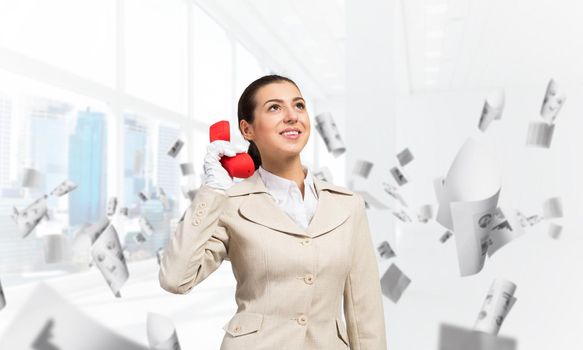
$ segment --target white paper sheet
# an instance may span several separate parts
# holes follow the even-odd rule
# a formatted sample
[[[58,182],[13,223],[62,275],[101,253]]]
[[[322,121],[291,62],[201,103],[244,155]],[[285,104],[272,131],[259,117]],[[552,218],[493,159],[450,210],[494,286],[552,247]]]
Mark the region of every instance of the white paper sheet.
[[[494,253],[507,244],[521,236],[525,233],[524,229],[520,222],[520,218],[516,210],[508,208],[500,209],[502,208],[497,208],[494,213],[493,219],[490,230],[488,241],[488,256],[491,257]]]
[[[145,217],[141,216],[142,217],[139,217],[138,221],[140,228],[141,232],[145,234],[145,235],[149,237],[153,235],[155,231],[153,227],[150,223]]]
[[[412,221],[412,220],[408,213],[404,210],[403,209],[397,210],[391,209],[391,214],[402,222],[407,223],[413,222]]]
[[[451,219],[451,214],[448,199],[445,193],[444,184],[446,180],[442,177],[437,177],[439,178],[434,178],[433,183],[434,192],[438,203],[438,208],[436,217],[436,221],[449,230],[453,230],[453,225]]]
[[[44,255],[44,259],[46,264],[50,264],[63,262],[69,259],[71,255],[68,242],[68,238],[62,234],[51,234],[43,236]]]
[[[545,122],[531,122],[528,127],[526,145],[529,146],[544,148],[550,148],[554,132],[555,124],[549,124]]]
[[[395,166],[390,169],[390,174],[391,174],[393,178],[399,186],[403,186],[409,182],[408,177],[402,168],[398,166]]]
[[[39,171],[35,169],[29,168],[25,168],[23,174],[22,187],[33,188],[39,188],[42,183],[43,178],[42,177],[42,173]]]
[[[194,174],[194,167],[192,163],[190,162],[186,162],[188,163],[181,163],[180,166],[182,176],[187,176],[193,174]]]
[[[141,232],[137,232],[133,237],[134,241],[138,244],[142,244],[146,242],[147,240],[146,236]]]
[[[179,153],[184,145],[184,142],[178,138],[167,153],[167,155],[173,158],[175,158]]]
[[[474,325],[474,330],[486,333],[493,335],[497,335],[504,320],[509,313],[516,300],[514,296],[517,285],[510,281],[502,279],[496,279],[493,282],[488,292],[477,319]]]
[[[377,248],[377,250],[379,254],[382,259],[389,259],[396,256],[395,252],[387,241],[383,241]]]
[[[375,197],[367,191],[361,190],[356,190],[353,192],[360,194],[363,198],[367,207],[370,206],[374,207],[376,209],[382,209],[380,210],[388,209],[388,207]]]
[[[333,176],[329,168],[325,166],[322,166],[318,171],[314,172],[314,176],[319,179],[326,182],[333,183]]]
[[[441,350],[517,350],[517,342],[515,339],[508,337],[496,336],[460,327],[447,324],[441,324],[440,328],[438,349]]]
[[[503,89],[498,89],[491,92],[487,97],[484,104],[479,122],[478,127],[482,132],[486,131],[486,130],[492,121],[501,119],[502,114],[504,109],[505,101],[505,94]]]
[[[3,288],[0,280],[0,310],[2,310],[7,305],[6,300]]]
[[[175,326],[169,318],[159,314],[149,312],[147,318],[147,335],[151,350],[179,350],[181,349]]]
[[[133,175],[137,177],[142,177],[144,172],[143,170],[144,166],[144,151],[142,150],[136,150],[134,153],[133,171]]]
[[[450,238],[454,235],[453,234],[451,231],[447,230],[447,231],[443,233],[439,240],[442,244],[446,242]]]
[[[468,202],[452,202],[450,205],[452,217],[454,237],[455,237],[460,272],[461,276],[467,276],[475,274],[482,270],[489,245],[489,235],[494,212],[497,206],[499,194],[499,191],[492,196],[483,200]]]
[[[93,244],[91,250],[91,254],[94,262],[97,266],[114,294],[118,296],[121,288],[129,277],[129,273],[126,262],[118,235],[114,227],[110,224],[97,238]]]
[[[533,226],[544,220],[545,219],[541,216],[536,214],[535,215],[527,216],[521,212],[517,210],[516,213],[520,223],[522,227]]]
[[[407,203],[403,197],[398,191],[397,187],[385,182],[382,183],[382,184],[384,188],[385,192],[395,199],[404,207],[408,207]]]
[[[73,182],[69,180],[64,180],[63,182],[59,184],[56,188],[51,191],[50,195],[53,196],[59,197],[64,195],[72,191],[77,188],[78,185]]]
[[[147,350],[148,348],[123,337],[112,330],[108,329],[81,312],[74,306],[70,304],[60,295],[56,291],[42,283],[36,287],[27,301],[19,311],[14,320],[3,333],[3,337],[0,341],[0,349],[73,350],[104,350],[109,349],[138,350]]]
[[[543,203],[543,213],[544,219],[549,220],[547,219],[562,218],[563,216],[563,210],[562,201],[560,197],[553,197],[546,199]]]
[[[445,227],[453,232],[456,242],[461,276],[471,275],[479,272],[483,266],[488,247],[488,235],[493,214],[497,206],[501,189],[498,163],[492,150],[484,141],[479,142],[471,137],[463,144],[451,165],[443,182],[438,179],[434,180],[434,187],[439,205],[437,220]]]
[[[138,195],[139,199],[143,202],[145,202],[149,200],[149,196],[148,195],[145,191],[142,191],[138,193]]]
[[[544,120],[549,123],[554,123],[555,120],[558,114],[565,102],[566,98],[566,94],[560,90],[557,84],[554,79],[551,79],[548,84],[542,104],[540,113]]]
[[[118,201],[117,197],[110,197],[108,200],[107,204],[106,215],[109,216],[113,216],[115,213],[117,208],[118,202]]]
[[[80,236],[85,235],[90,238],[89,239],[91,246],[99,236],[107,227],[110,223],[110,222],[109,218],[105,217],[103,217],[97,221],[84,229],[77,234]]]
[[[398,266],[392,263],[388,269],[386,270],[381,279],[381,285],[382,293],[388,298],[395,303],[399,301],[403,293],[407,288],[411,282],[410,278],[405,275],[399,268]]]
[[[372,162],[360,159],[356,159],[353,170],[353,174],[367,179],[374,165]]]
[[[164,211],[169,211],[170,209],[170,203],[167,195],[162,187],[158,187],[158,197],[163,207]]]
[[[13,208],[13,214],[11,214],[11,218],[16,222],[18,230],[22,237],[23,238],[27,237],[34,229],[38,225],[42,219],[48,215],[47,206],[47,195],[44,195],[35,201],[23,210],[19,211],[15,208]]]
[[[410,148],[406,148],[399,152],[396,156],[397,158],[401,167],[403,167],[410,163],[414,158],[413,154],[412,153],[409,149]]]
[[[559,239],[562,233],[563,227],[562,225],[559,225],[555,223],[549,223],[548,232],[549,236],[554,239]]]
[[[433,218],[433,209],[432,205],[428,204],[425,204],[420,207],[418,211],[417,217],[420,222],[426,223]]]
[[[323,139],[329,153],[332,153],[334,157],[338,157],[346,151],[344,144],[337,127],[334,121],[332,114],[326,112],[315,116],[316,124],[316,129],[320,135]]]

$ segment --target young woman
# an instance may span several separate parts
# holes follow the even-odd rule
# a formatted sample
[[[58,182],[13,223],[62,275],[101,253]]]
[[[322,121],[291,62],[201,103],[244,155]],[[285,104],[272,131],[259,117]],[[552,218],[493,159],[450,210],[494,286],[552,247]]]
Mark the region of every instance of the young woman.
[[[223,260],[230,260],[237,283],[236,292],[237,312],[223,328],[225,333],[220,350],[334,350],[346,349],[363,350],[386,350],[385,324],[378,268],[363,198],[350,190],[319,180],[301,163],[300,154],[310,136],[310,121],[304,100],[296,84],[291,79],[271,74],[258,79],[249,85],[241,95],[238,106],[239,131],[250,144],[248,151],[254,161],[256,170],[253,175],[235,184],[218,160],[223,156],[232,156],[244,150],[225,141],[214,141],[208,146],[204,164],[204,181],[191,205],[181,220],[163,255],[159,277],[162,288],[173,293],[185,294],[217,269]],[[341,316],[342,305],[346,322]]]

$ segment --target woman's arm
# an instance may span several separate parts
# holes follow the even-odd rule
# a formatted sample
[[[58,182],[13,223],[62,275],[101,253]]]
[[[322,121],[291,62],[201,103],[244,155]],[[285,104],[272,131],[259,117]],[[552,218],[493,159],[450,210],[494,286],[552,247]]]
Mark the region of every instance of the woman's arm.
[[[345,282],[344,293],[344,312],[346,320],[350,346],[352,350],[387,350],[384,314],[378,266],[370,231],[364,201],[361,195],[356,194],[357,200],[355,219],[355,238],[351,269]]]
[[[185,294],[219,267],[222,262],[227,256],[229,239],[225,227],[221,223],[219,219],[228,198],[224,191],[214,189],[203,184],[198,191],[190,206],[177,226],[176,231],[165,248],[160,264],[159,281],[162,288],[169,292],[179,294]]]

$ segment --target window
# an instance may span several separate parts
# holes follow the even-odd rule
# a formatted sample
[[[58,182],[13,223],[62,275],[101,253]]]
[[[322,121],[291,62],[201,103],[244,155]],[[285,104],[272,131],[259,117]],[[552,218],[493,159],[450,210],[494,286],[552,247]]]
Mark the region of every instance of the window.
[[[211,124],[220,120],[232,120],[235,103],[232,90],[232,45],[224,30],[216,23],[202,10],[195,6],[193,10],[194,39],[194,61],[193,65],[194,77],[194,117],[198,120]]]
[[[124,19],[124,43],[125,65],[124,65],[126,89],[131,94],[153,103],[181,113],[186,113],[188,76],[187,75],[187,11],[186,0],[125,0]]]
[[[250,83],[264,75],[264,70],[262,66],[255,56],[248,51],[244,46],[237,42],[236,45],[236,63],[235,61],[236,69],[236,89],[235,93],[237,98],[241,95],[243,91]]]
[[[193,2],[181,0],[53,0],[20,0],[0,3],[0,81],[0,271],[4,285],[21,282],[22,273],[43,270],[55,273],[77,267],[76,263],[45,264],[42,235],[62,233],[69,240],[81,226],[94,223],[105,215],[108,197],[118,196],[119,206],[130,208],[130,218],[113,220],[131,260],[151,257],[165,244],[177,221],[190,203],[182,191],[200,186],[204,158],[209,141],[208,126],[220,120],[230,120],[233,139],[239,138],[236,111],[239,96],[247,85],[269,71],[257,57]],[[22,240],[10,215],[14,208],[23,209],[67,179],[77,184],[77,188],[65,196],[49,199],[50,220],[43,219],[32,234]],[[137,216],[143,216],[154,226],[155,234],[142,244],[133,239],[139,231]],[[35,189],[21,186],[25,168],[37,169],[42,175],[42,181]],[[166,153],[178,138],[185,143],[176,159]],[[193,163],[195,174],[182,177],[180,163]],[[162,188],[169,199],[170,207],[164,207],[158,197],[158,188]],[[314,145],[310,143],[304,152],[308,166],[313,158]],[[149,201],[141,201],[137,194],[144,191]]]
[[[152,172],[152,155],[151,148],[149,144],[149,127],[148,123],[135,114],[126,113],[124,117],[124,134],[123,138],[124,142],[123,149],[124,156],[123,167],[123,186],[124,194],[121,202],[121,206],[126,207],[134,207],[139,206],[140,201],[138,194],[143,191],[149,196],[150,187],[146,180],[151,178]]]
[[[115,17],[116,0],[103,0],[99,1],[83,0],[18,0],[18,1],[0,1],[0,47],[12,50],[31,58],[57,67],[108,86],[113,87],[115,82],[115,34],[116,28]]]
[[[1,150],[10,150],[0,152],[0,163],[3,167],[0,203],[0,271],[11,273],[55,268],[44,263],[43,240],[39,238],[46,234],[62,233],[69,238],[81,224],[94,222],[104,214],[107,179],[105,157],[107,138],[105,127],[106,116],[109,112],[104,104],[67,91],[0,71],[0,100],[2,104],[0,111],[0,133],[3,137],[0,143]],[[10,215],[13,207],[23,209],[43,195],[49,193],[66,178],[78,184],[76,190],[63,197],[49,197],[48,206],[51,220],[42,220],[32,234],[23,239]],[[42,180],[36,188],[22,188],[22,180],[25,168],[31,168],[40,172]]]
[[[179,128],[165,125],[160,125],[158,131],[157,162],[157,185],[164,189],[165,193],[171,198],[177,199],[181,195],[180,184],[179,180],[181,175],[179,164],[179,159],[185,159],[185,155],[188,147],[184,146],[177,157],[175,158],[168,156],[167,151],[172,147],[176,140],[186,141],[185,135]]]

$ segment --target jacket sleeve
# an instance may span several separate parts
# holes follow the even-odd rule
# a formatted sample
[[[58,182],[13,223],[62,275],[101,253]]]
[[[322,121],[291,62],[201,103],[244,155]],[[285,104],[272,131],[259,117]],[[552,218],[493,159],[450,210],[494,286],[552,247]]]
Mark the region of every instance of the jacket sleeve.
[[[159,281],[162,288],[169,292],[177,294],[185,294],[198,284],[219,267],[223,260],[227,258],[229,238],[226,229],[222,224],[220,219],[227,197],[224,191],[202,185],[197,192],[196,196],[178,224],[175,233],[171,237],[165,248],[160,262]]]
[[[357,202],[354,225],[354,247],[351,267],[344,285],[343,303],[349,341],[351,350],[386,350],[387,346],[385,330],[385,325],[382,296],[378,266],[375,251],[372,240],[364,201],[361,195],[356,194]]]

